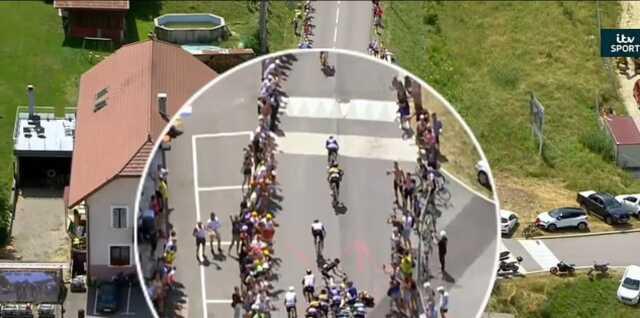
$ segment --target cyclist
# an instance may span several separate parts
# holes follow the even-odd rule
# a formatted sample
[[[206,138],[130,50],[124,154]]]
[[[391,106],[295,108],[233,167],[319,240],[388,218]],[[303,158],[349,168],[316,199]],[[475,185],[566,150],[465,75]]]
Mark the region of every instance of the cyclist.
[[[335,160],[337,160],[338,150],[339,152],[339,146],[338,141],[333,137],[335,136],[329,136],[325,143],[325,147],[327,150],[328,158],[328,162],[330,163]],[[336,159],[332,160],[332,154]]]
[[[296,304],[297,302],[294,286],[290,286],[289,291],[285,294],[284,299],[284,303],[287,313],[287,317],[290,318],[297,318]]]
[[[326,51],[321,51],[320,54],[320,62],[323,69],[326,69],[328,66],[328,52]]]
[[[313,296],[315,292],[315,278],[310,269],[306,269],[306,274],[303,278],[302,282],[303,288],[303,297],[310,303],[312,300]]]
[[[330,186],[335,185],[336,189],[335,197],[335,201],[338,201],[338,199],[340,191],[340,184],[343,174],[343,170],[339,167],[338,163],[334,161],[331,166],[328,170],[327,172],[328,174],[327,179],[330,184]]]
[[[314,240],[314,245],[317,249],[317,253],[320,254],[323,248],[324,244],[324,238],[326,234],[326,231],[324,226],[317,218],[311,225],[311,230]]]
[[[332,278],[332,277],[331,273],[341,277],[345,277],[347,275],[342,270],[339,265],[341,261],[337,258],[334,259],[334,260],[323,265],[321,271],[322,276],[323,275],[324,279],[330,282],[331,282]]]

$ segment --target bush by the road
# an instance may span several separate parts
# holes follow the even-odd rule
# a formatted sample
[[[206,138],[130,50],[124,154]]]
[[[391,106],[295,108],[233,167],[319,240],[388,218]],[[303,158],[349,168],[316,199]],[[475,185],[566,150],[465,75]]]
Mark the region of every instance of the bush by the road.
[[[12,212],[12,207],[9,201],[9,194],[5,191],[0,191],[0,247],[6,246],[10,240],[10,227],[12,219],[11,210]]]

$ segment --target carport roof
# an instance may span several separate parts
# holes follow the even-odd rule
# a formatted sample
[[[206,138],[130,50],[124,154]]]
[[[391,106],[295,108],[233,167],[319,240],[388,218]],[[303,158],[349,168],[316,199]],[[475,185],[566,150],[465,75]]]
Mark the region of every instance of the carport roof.
[[[167,93],[167,112],[170,118],[199,89],[216,76],[215,72],[176,45],[154,40],[126,45],[83,74],[80,81],[77,110],[76,134],[72,164],[68,207],[74,206],[112,180],[117,177],[139,177],[150,154],[153,143],[167,123],[159,113],[156,99],[159,92]]]
[[[607,126],[617,145],[631,145],[640,144],[640,132],[633,119],[633,118],[626,116],[608,116],[603,118]]]
[[[73,9],[100,9],[129,10],[129,0],[98,0],[100,1],[92,0],[54,0],[54,8]]]

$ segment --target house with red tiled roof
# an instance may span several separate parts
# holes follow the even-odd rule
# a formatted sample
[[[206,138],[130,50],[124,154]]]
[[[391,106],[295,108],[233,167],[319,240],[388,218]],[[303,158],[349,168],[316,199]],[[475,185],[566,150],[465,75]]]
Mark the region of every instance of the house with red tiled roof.
[[[131,272],[135,270],[133,252],[134,205],[140,179],[154,143],[166,125],[169,118],[199,89],[215,77],[216,73],[178,46],[160,41],[147,41],[125,45],[83,74],[80,80],[76,119],[76,129],[69,189],[66,198],[68,207],[72,209],[81,205],[86,210],[88,239],[88,276],[94,279],[107,279],[119,272]],[[165,107],[159,107],[158,96],[166,93]],[[152,160],[159,160],[160,155],[156,155]]]
[[[109,38],[117,42],[121,42],[125,39],[126,25],[126,15],[129,9],[129,0],[54,0],[54,8],[58,9],[60,16],[62,16],[66,35],[71,37],[82,38],[86,37]]]

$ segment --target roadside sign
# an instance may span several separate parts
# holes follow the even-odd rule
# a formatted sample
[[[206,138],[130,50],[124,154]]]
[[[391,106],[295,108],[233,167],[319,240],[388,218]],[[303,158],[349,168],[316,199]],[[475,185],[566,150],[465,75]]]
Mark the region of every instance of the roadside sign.
[[[533,92],[530,92],[531,98],[529,103],[530,109],[532,130],[532,134],[538,139],[539,145],[539,155],[542,155],[542,149],[544,138],[544,117],[545,117],[543,105],[539,101]]]

